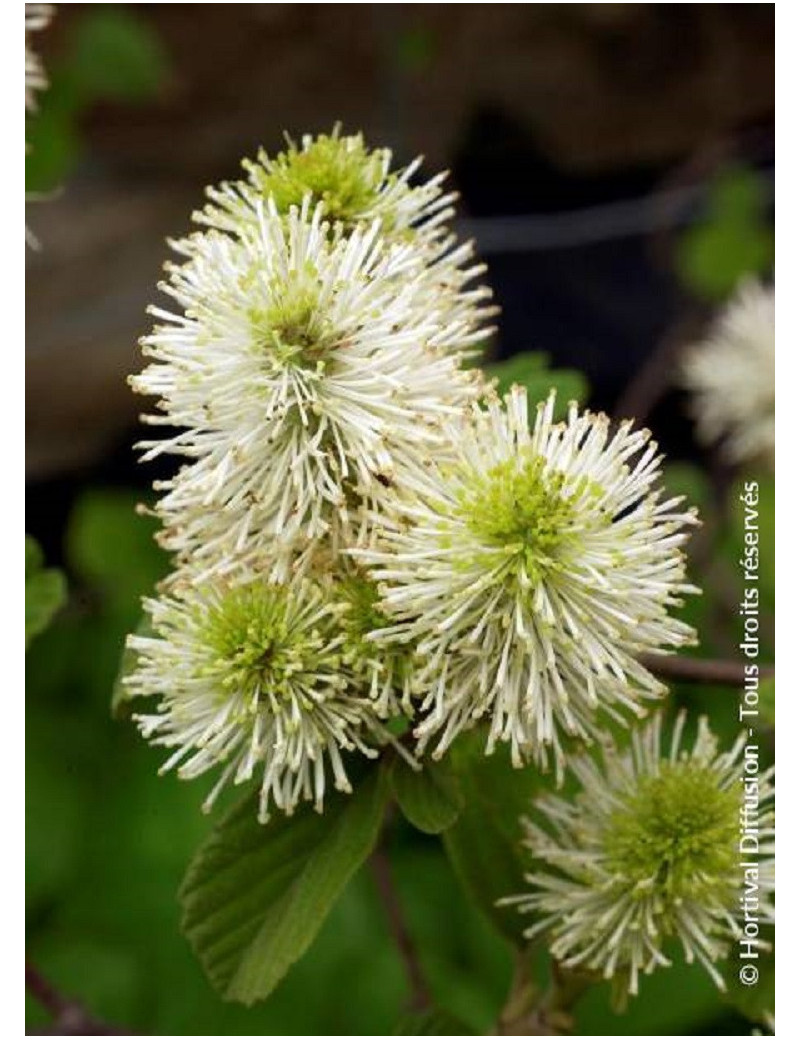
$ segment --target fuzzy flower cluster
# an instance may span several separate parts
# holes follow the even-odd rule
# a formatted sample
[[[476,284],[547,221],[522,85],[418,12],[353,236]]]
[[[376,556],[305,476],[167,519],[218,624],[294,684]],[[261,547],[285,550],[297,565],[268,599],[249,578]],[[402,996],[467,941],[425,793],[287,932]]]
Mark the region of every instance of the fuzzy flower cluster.
[[[743,803],[743,734],[729,751],[721,752],[704,718],[700,720],[692,747],[683,749],[684,714],[678,716],[666,747],[662,749],[662,718],[660,713],[637,731],[624,751],[607,742],[600,758],[586,754],[570,762],[581,789],[573,800],[551,795],[536,801],[535,815],[525,822],[526,845],[536,869],[527,877],[531,891],[507,900],[535,918],[525,936],[545,936],[552,954],[564,967],[596,973],[612,981],[620,998],[637,993],[640,975],[670,964],[664,948],[669,939],[678,941],[687,962],[701,962],[720,989],[726,986],[718,965],[741,935],[742,877],[739,848]],[[747,828],[758,835],[759,915],[764,924],[774,920],[774,790],[771,769],[757,777],[748,773]]]
[[[683,366],[683,381],[692,394],[692,409],[696,422],[698,437],[706,444],[720,443],[722,452],[731,463],[762,462],[774,466],[775,435],[775,289],[747,280],[716,320],[707,338],[687,352]]]
[[[303,799],[322,807],[327,779],[347,790],[347,755],[374,754],[403,729],[403,753],[443,755],[460,732],[485,725],[488,751],[507,743],[515,763],[564,764],[568,742],[592,740],[607,721],[640,714],[664,689],[639,660],[644,653],[670,652],[693,641],[693,632],[672,614],[688,592],[682,547],[695,516],[660,490],[660,458],[649,432],[571,407],[565,422],[554,420],[554,397],[533,407],[519,388],[502,401],[467,362],[487,336],[493,309],[470,245],[457,242],[449,227],[453,201],[440,176],[418,185],[418,164],[393,172],[390,153],[335,130],[245,163],[243,179],[210,190],[193,232],[177,243],[162,286],[171,305],[152,309],[156,327],[141,343],[148,365],[131,380],[135,390],[157,400],[146,422],[167,432],[144,443],[144,457],[176,456],[173,474],[157,485],[161,540],[176,564],[159,597],[145,603],[152,630],[129,639],[138,661],[126,682],[131,696],[156,699],[137,719],[144,736],[171,752],[166,765],[188,779],[213,770],[218,776],[207,805],[225,784],[260,779],[262,820],[273,805],[288,813]]]

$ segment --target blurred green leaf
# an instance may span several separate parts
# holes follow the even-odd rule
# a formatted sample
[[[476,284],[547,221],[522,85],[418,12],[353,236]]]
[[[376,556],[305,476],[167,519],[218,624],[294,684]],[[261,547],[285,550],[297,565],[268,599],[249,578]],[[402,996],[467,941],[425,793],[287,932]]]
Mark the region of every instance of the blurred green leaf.
[[[56,569],[43,569],[43,556],[40,548],[33,538],[26,534],[25,543],[25,643],[27,648],[32,638],[43,631],[66,600],[66,582],[63,574]]]
[[[445,1011],[436,1009],[406,1016],[399,1022],[392,1035],[476,1035],[464,1023]]]
[[[168,72],[167,56],[162,43],[149,22],[121,4],[94,6],[76,26],[72,40],[69,61],[70,76],[85,98],[131,101],[142,101],[154,96],[165,82]]]
[[[739,958],[739,945],[735,945],[725,964],[723,971],[726,987],[723,998],[752,1023],[771,1026],[775,1015],[775,958],[773,949],[762,950],[757,960],[746,961]],[[745,985],[740,978],[740,970],[744,965],[755,966],[758,972],[756,984]],[[762,938],[774,947],[774,932],[772,928],[764,928]]]
[[[698,466],[688,462],[667,462],[663,468],[663,482],[665,490],[665,497],[684,496],[686,505],[696,507],[701,517],[710,511],[712,503],[712,491],[707,474]]]
[[[33,195],[51,192],[62,184],[80,158],[82,144],[80,123],[83,112],[99,101],[141,103],[155,96],[163,87],[169,72],[169,62],[163,45],[150,22],[122,4],[108,5],[84,5],[80,15],[72,22],[62,50],[48,64],[49,87],[39,94],[38,111],[26,118],[26,191]]]
[[[384,771],[374,763],[356,782],[353,794],[336,793],[328,798],[322,815],[307,803],[290,817],[278,813],[265,825],[257,823],[257,795],[249,795],[221,820],[193,860],[181,889],[184,930],[210,979],[224,998],[248,1004],[267,996],[310,945],[345,885],[371,852],[377,840],[387,796]]]
[[[393,793],[402,812],[412,825],[424,833],[437,834],[445,830],[455,822],[465,802],[455,774],[449,762],[424,759],[421,769],[414,769],[398,755],[392,762],[389,773]]]
[[[722,171],[711,186],[705,218],[687,229],[679,239],[676,252],[677,274],[693,292],[702,298],[714,301],[723,300],[731,294],[745,275],[768,273],[774,265],[774,234],[767,220],[763,185],[757,172],[747,167],[735,166]]]
[[[80,1001],[92,1015],[107,1020],[115,1026],[124,1027],[138,1011],[139,995],[143,985],[140,965],[132,951],[111,937],[96,937],[55,931],[37,948],[36,966],[48,980],[58,979],[58,989],[70,998],[80,993]]]
[[[505,360],[487,364],[484,369],[489,377],[497,380],[497,392],[505,395],[515,383],[527,388],[530,405],[546,399],[553,388],[557,391],[556,417],[561,418],[566,415],[568,403],[573,400],[581,404],[588,398],[588,384],[584,375],[576,369],[552,369],[548,367],[549,359],[547,354],[540,352],[524,352]]]
[[[108,598],[113,608],[138,611],[137,603],[141,596],[152,592],[156,584],[166,572],[168,564],[167,557],[154,541],[156,526],[154,520],[136,515],[138,496],[130,492],[111,489],[96,489],[88,492],[78,501],[70,518],[67,534],[67,552],[72,566],[80,576]]]
[[[546,787],[549,779],[533,766],[517,769],[512,766],[506,748],[500,748],[488,757],[484,752],[485,732],[473,731],[454,745],[451,755],[466,803],[455,824],[444,832],[443,840],[454,869],[469,896],[489,918],[498,930],[515,945],[522,946],[525,923],[515,907],[498,906],[498,900],[523,892],[526,887],[524,875],[531,865],[522,844],[521,817],[529,814],[534,796]]]
[[[25,757],[25,853],[26,903],[30,908],[43,906],[66,888],[74,876],[80,842],[80,829],[85,811],[84,791],[81,783],[63,756],[58,755],[58,743],[51,736],[47,720],[40,721],[36,711],[29,709],[26,719],[29,753]]]
[[[111,714],[114,719],[121,719],[127,717],[130,698],[128,690],[123,680],[133,672],[139,657],[138,653],[129,647],[126,642],[121,656],[119,670],[112,689],[111,700]],[[135,630],[135,634],[139,636],[150,636],[155,633],[148,615],[144,615]]]

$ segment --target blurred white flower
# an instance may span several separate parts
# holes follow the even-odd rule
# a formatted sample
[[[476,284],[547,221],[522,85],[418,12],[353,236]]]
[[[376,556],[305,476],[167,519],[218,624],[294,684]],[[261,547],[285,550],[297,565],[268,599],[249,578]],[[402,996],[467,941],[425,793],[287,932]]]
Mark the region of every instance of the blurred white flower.
[[[348,233],[330,226],[308,200],[282,217],[271,202],[257,205],[257,220],[236,238],[210,230],[177,245],[187,262],[170,266],[168,282],[160,287],[179,304],[179,314],[150,308],[162,324],[141,343],[153,363],[131,381],[136,391],[158,397],[162,414],[146,421],[182,428],[174,437],[146,443],[145,459],[170,451],[192,460],[163,485],[158,510],[166,525],[162,544],[202,571],[222,573],[234,561],[268,562],[274,579],[287,577],[291,554],[325,536],[335,550],[341,541],[356,541],[364,535],[364,502],[375,505],[395,479],[405,482],[442,443],[442,420],[458,414],[481,390],[480,376],[460,369],[460,359],[484,334],[478,316],[482,295],[464,291],[456,300],[441,295],[427,277],[425,261],[414,244],[386,246],[377,225]]]
[[[416,641],[421,664],[418,683],[424,691],[416,733],[422,750],[434,740],[434,756],[442,755],[457,734],[484,717],[490,722],[487,752],[499,741],[509,743],[514,764],[532,759],[545,766],[552,748],[559,771],[563,763],[563,737],[592,738],[598,713],[619,717],[621,708],[641,713],[640,701],[657,697],[665,689],[636,658],[644,651],[671,650],[694,641],[693,629],[669,615],[684,593],[698,591],[686,583],[682,546],[695,513],[682,510],[680,497],[663,501],[658,486],[660,458],[647,430],[634,431],[629,421],[613,430],[608,418],[571,407],[566,423],[553,422],[554,395],[540,405],[531,431],[525,390],[515,387],[504,401],[473,407],[470,422],[452,423],[446,431],[452,445],[453,461],[431,465],[411,487],[400,487],[392,508],[372,516],[378,544],[351,553],[371,570],[393,624],[374,635],[375,641]]]
[[[775,296],[773,288],[747,281],[718,317],[706,340],[688,351],[683,364],[683,381],[693,395],[692,411],[696,420],[698,437],[705,443],[721,442],[721,449],[731,462],[765,461],[774,465],[775,435]]]
[[[663,947],[668,940],[678,938],[687,962],[700,961],[720,988],[725,984],[716,964],[741,935],[743,878],[739,847],[742,819],[758,832],[760,849],[746,859],[758,862],[760,922],[774,919],[774,825],[772,769],[759,776],[748,773],[743,787],[744,734],[729,751],[721,753],[704,717],[700,720],[692,749],[681,750],[684,715],[679,715],[663,758],[660,714],[634,732],[630,746],[621,750],[607,742],[600,762],[587,753],[569,762],[582,787],[573,800],[548,794],[535,801],[533,817],[525,822],[525,842],[535,867],[527,878],[532,891],[504,901],[535,917],[525,936],[545,936],[553,957],[565,967],[593,971],[613,980],[619,997],[638,992],[639,975],[670,964]]]
[[[39,58],[29,45],[29,35],[42,30],[48,25],[54,12],[54,5],[45,4],[25,3],[25,104],[26,112],[36,111],[36,92],[45,89],[48,83],[43,66]]]
[[[387,739],[360,675],[349,666],[343,617],[348,607],[334,601],[315,583],[296,579],[290,586],[272,585],[256,578],[236,585],[218,581],[202,584],[176,576],[170,593],[144,603],[154,634],[128,636],[128,646],[139,655],[136,668],[125,680],[130,695],[160,698],[153,713],[135,715],[143,735],[159,746],[175,749],[160,771],[177,767],[180,778],[191,779],[214,769],[222,770],[203,807],[209,810],[225,783],[242,783],[261,773],[259,818],[267,820],[271,803],[290,814],[301,800],[312,801],[321,812],[329,774],[336,789],[350,791],[342,751],[357,751],[372,758]]]

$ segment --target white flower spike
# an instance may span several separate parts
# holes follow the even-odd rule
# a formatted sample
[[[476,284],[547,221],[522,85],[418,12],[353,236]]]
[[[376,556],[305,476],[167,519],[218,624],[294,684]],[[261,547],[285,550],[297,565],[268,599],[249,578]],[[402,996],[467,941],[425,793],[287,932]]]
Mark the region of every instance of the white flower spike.
[[[699,440],[709,444],[720,441],[723,454],[733,463],[763,461],[774,467],[775,435],[775,294],[773,288],[747,281],[717,319],[707,339],[688,351],[683,366],[683,381],[693,395],[692,410],[696,420]]]
[[[208,811],[225,783],[243,783],[260,773],[260,820],[267,821],[271,803],[289,815],[301,800],[312,801],[321,812],[329,774],[336,789],[350,791],[342,752],[357,751],[372,758],[387,740],[361,677],[349,666],[344,646],[343,605],[335,602],[314,583],[297,579],[289,586],[271,585],[257,579],[234,585],[215,581],[204,585],[172,579],[172,593],[144,603],[154,635],[131,635],[127,646],[138,654],[138,665],[125,681],[131,697],[159,697],[155,712],[135,716],[143,734],[156,745],[174,749],[161,772],[177,766],[180,777],[190,779],[219,768],[221,774],[203,806]]]
[[[191,255],[187,264],[169,267],[169,281],[161,287],[179,303],[179,314],[151,309],[162,323],[142,344],[153,363],[130,381],[137,391],[158,397],[163,414],[148,421],[183,428],[175,437],[146,443],[146,459],[168,451],[189,457],[190,462],[163,485],[158,511],[165,523],[162,544],[203,573],[222,573],[230,566],[269,559],[271,579],[286,579],[292,554],[313,549],[314,541],[325,537],[333,547],[363,538],[363,503],[375,504],[390,484],[421,468],[421,458],[437,451],[442,442],[441,425],[477,396],[481,385],[476,373],[460,370],[458,357],[483,335],[474,326],[469,292],[456,307],[431,285],[418,250],[413,245],[385,247],[376,226],[346,235],[323,220],[320,206],[312,214],[308,201],[281,217],[271,202],[259,210],[255,231],[236,238],[209,231],[180,246]]]
[[[36,93],[48,87],[48,80],[43,66],[38,56],[29,45],[29,35],[42,30],[47,27],[54,13],[54,5],[48,4],[25,3],[25,104],[26,112],[36,112],[37,104]]]
[[[637,659],[640,653],[674,649],[693,642],[694,630],[669,614],[684,594],[698,591],[686,583],[682,547],[696,516],[681,509],[682,498],[662,499],[658,484],[660,460],[649,434],[624,421],[615,431],[606,417],[570,407],[566,423],[553,422],[554,394],[539,406],[531,429],[526,392],[516,386],[506,398],[472,410],[471,421],[449,426],[454,461],[430,467],[406,494],[398,493],[392,510],[372,516],[378,544],[352,553],[371,570],[393,625],[374,635],[375,640],[415,641],[422,664],[417,684],[425,691],[416,732],[422,749],[433,741],[435,757],[443,754],[457,734],[484,717],[489,723],[487,753],[500,741],[509,743],[515,765],[531,759],[545,767],[552,749],[558,770],[563,766],[563,737],[593,738],[598,714],[620,717],[620,708],[642,714],[641,702],[659,696],[665,689]]]
[[[529,938],[545,935],[552,954],[564,967],[595,972],[614,981],[619,1002],[638,992],[639,976],[671,963],[664,952],[665,941],[677,937],[687,962],[700,961],[721,989],[725,983],[717,965],[740,935],[742,879],[739,849],[742,814],[760,837],[758,859],[761,921],[774,920],[774,822],[772,769],[742,785],[744,734],[728,752],[720,752],[704,717],[700,720],[692,749],[680,750],[685,717],[679,714],[665,754],[662,750],[662,720],[659,714],[634,733],[630,747],[622,750],[607,742],[601,762],[587,754],[569,763],[582,788],[572,801],[552,794],[535,801],[535,816],[525,822],[525,843],[536,866],[527,878],[532,891],[503,901],[517,904],[521,912],[535,915],[535,922],[524,934]]]

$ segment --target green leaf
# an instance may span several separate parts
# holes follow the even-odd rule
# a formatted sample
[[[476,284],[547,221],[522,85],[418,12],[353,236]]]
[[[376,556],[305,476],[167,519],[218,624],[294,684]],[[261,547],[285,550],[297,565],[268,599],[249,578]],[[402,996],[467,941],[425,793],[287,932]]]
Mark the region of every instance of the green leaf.
[[[32,638],[43,631],[66,600],[66,582],[62,573],[54,569],[43,569],[43,556],[40,548],[33,538],[26,535],[25,546],[25,643],[26,649]]]
[[[371,852],[377,840],[387,796],[383,770],[373,763],[356,783],[353,794],[335,793],[327,799],[322,815],[306,804],[291,817],[276,814],[265,826],[257,822],[257,796],[250,794],[222,819],[193,860],[181,889],[184,931],[217,991],[225,998],[249,1004],[267,996],[310,945],[346,884]]]
[[[462,1022],[447,1012],[439,1009],[434,1009],[424,1012],[406,1015],[398,1024],[392,1035],[476,1035],[473,1031]]]
[[[571,369],[552,369],[548,367],[549,359],[547,354],[540,352],[525,352],[502,361],[492,363],[485,366],[487,375],[497,380],[497,390],[501,395],[507,393],[515,383],[526,388],[531,404],[546,399],[552,389],[557,390],[556,417],[560,418],[566,415],[568,403],[573,400],[581,404],[588,398],[588,385],[585,377],[580,371]]]
[[[152,518],[139,516],[136,511],[140,496],[133,492],[114,489],[91,489],[78,500],[70,517],[67,534],[67,551],[72,568],[88,583],[95,587],[114,609],[138,612],[137,601],[143,595],[152,593],[154,587],[167,571],[169,559],[153,540],[158,526]],[[135,624],[136,616],[131,619],[131,625]]]
[[[69,75],[87,101],[102,98],[129,101],[141,101],[153,97],[165,82],[168,72],[168,60],[161,40],[148,21],[118,4],[101,6],[89,11],[75,27],[69,61]]]
[[[773,928],[765,928],[763,937],[773,948],[761,951],[758,960],[740,960],[738,945],[734,946],[723,968],[723,974],[727,985],[722,998],[751,1022],[771,1026],[775,1016],[775,980],[774,933]],[[757,974],[756,981],[745,984],[742,980],[740,973],[745,965],[750,972],[755,967]]]
[[[504,937],[517,946],[526,945],[522,933],[526,923],[515,907],[498,906],[498,900],[524,892],[527,886],[523,876],[532,864],[522,844],[521,817],[529,814],[534,796],[548,785],[549,779],[532,766],[514,769],[505,748],[499,748],[489,757],[483,753],[485,732],[475,731],[455,744],[451,754],[466,803],[455,824],[443,833],[444,844],[455,871],[471,899],[478,905]]]
[[[746,167],[734,166],[722,170],[711,187],[706,214],[702,220],[686,230],[678,241],[676,253],[677,272],[688,287],[700,297],[713,301],[723,300],[731,294],[745,275],[768,273],[774,265],[774,235],[766,216],[764,186],[757,172]]]
[[[454,823],[464,805],[464,801],[457,778],[449,762],[426,759],[420,769],[414,769],[398,755],[393,761],[389,773],[393,793],[401,810],[410,823],[419,830],[429,834],[439,834]]]
[[[119,669],[112,689],[111,702],[111,714],[113,718],[123,718],[127,716],[131,698],[128,690],[123,680],[133,672],[139,657],[138,653],[130,648],[126,644],[121,655]],[[144,615],[135,630],[136,636],[150,636],[155,633],[148,615]]]

